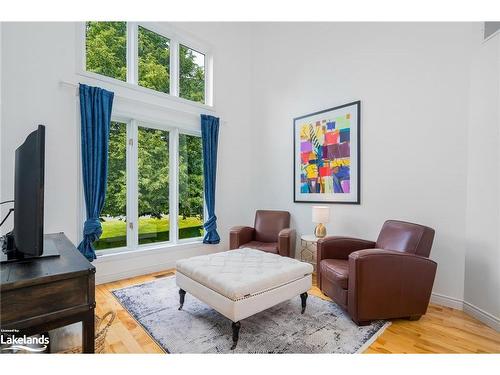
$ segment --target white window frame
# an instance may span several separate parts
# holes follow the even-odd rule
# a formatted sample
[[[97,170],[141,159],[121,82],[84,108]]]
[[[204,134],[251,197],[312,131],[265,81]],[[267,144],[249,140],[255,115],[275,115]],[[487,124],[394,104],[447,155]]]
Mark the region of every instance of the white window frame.
[[[126,81],[123,81],[86,70],[86,22],[77,23],[77,46],[76,57],[77,65],[76,70],[77,74],[86,77],[117,85],[141,92],[153,94],[159,97],[175,102],[193,105],[200,108],[213,110],[214,106],[213,83],[213,49],[209,44],[194,37],[185,32],[178,30],[169,23],[147,22],[126,22],[127,26],[127,55],[126,60],[127,70]],[[169,94],[144,87],[138,85],[138,27],[141,26],[170,40],[170,85]],[[179,97],[179,45],[181,44],[200,53],[205,56],[205,103],[201,103]]]
[[[136,253],[140,251],[144,251],[168,248],[186,244],[197,244],[202,243],[203,236],[183,239],[179,239],[178,215],[179,203],[179,134],[201,137],[201,131],[182,129],[173,125],[166,125],[159,122],[117,115],[112,115],[112,121],[123,123],[127,126],[126,168],[127,202],[126,213],[127,219],[126,246],[95,251],[98,258],[121,253]],[[169,132],[169,215],[170,219],[169,240],[147,244],[139,245],[138,220],[138,130],[140,126]],[[203,220],[207,218],[207,209],[203,195]],[[82,194],[82,206],[86,205]]]

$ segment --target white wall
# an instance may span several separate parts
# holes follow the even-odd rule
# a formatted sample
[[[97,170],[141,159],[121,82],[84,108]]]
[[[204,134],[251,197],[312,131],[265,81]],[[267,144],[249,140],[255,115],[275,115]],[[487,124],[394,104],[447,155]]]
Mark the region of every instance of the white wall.
[[[471,79],[470,108],[470,126],[468,130],[468,173],[465,275],[465,289],[464,294],[465,310],[477,315],[478,309],[483,318],[490,321],[500,329],[500,250],[499,236],[500,230],[500,139],[499,135],[500,125],[500,35],[498,34],[480,45],[474,55]]]
[[[254,29],[253,104],[254,143],[259,145],[254,154],[255,179],[254,194],[259,197],[257,207],[290,209],[298,233],[312,233],[311,204],[293,203],[293,153],[292,118],[359,99],[362,103],[361,140],[361,205],[331,205],[333,221],[326,227],[330,235],[348,235],[375,239],[385,219],[402,219],[435,227],[436,235],[431,257],[439,264],[433,292],[462,301],[464,285],[466,166],[469,79],[472,49],[480,32],[480,24],[450,23],[424,24],[371,23],[299,24],[262,24]]]
[[[198,114],[182,116],[167,108],[176,108],[180,106],[156,97],[148,98],[146,94],[137,95],[144,100],[156,103],[155,107],[141,105],[123,98],[136,94],[122,88],[116,88],[102,82],[76,76],[76,27],[74,23],[4,23],[3,28],[2,65],[3,80],[2,85],[3,101],[1,150],[1,200],[11,199],[13,195],[13,180],[14,150],[39,123],[46,125],[45,225],[45,233],[64,231],[75,244],[80,237],[80,217],[79,116],[78,101],[75,88],[61,85],[61,81],[84,82],[110,89],[117,94],[113,111],[128,112],[167,120],[171,118],[188,127],[199,123]],[[216,78],[215,101],[217,112],[222,118],[220,133],[217,191],[219,226],[222,241],[220,246],[198,245],[146,252],[137,257],[116,256],[96,260],[98,282],[171,267],[177,258],[225,248],[228,240],[228,226],[246,219],[245,213],[250,202],[241,198],[250,195],[250,175],[246,166],[251,164],[250,155],[251,145],[243,140],[249,139],[251,130],[249,109],[250,90],[241,89],[250,87],[249,35],[248,27],[241,25],[235,28],[228,23],[197,25],[191,29],[192,34],[210,42],[213,47],[215,56],[214,74]],[[11,230],[11,221],[5,225],[5,230]],[[181,106],[186,111],[189,106]]]
[[[2,99],[1,101],[2,95],[2,41],[2,22],[0,22],[0,169],[1,171],[2,163]],[[5,211],[3,211],[3,205],[0,205],[0,220],[2,220]],[[0,181],[0,201],[2,201],[1,199],[2,195],[1,190],[2,192],[2,185]],[[0,235],[3,235],[3,231],[0,227]],[[1,178],[1,173],[0,176]]]
[[[45,204],[45,232],[50,232],[65,231],[71,240],[76,240],[77,174],[77,156],[76,149],[77,130],[75,119],[75,96],[59,88],[59,77],[73,73],[75,51],[67,47],[74,45],[74,28],[69,24],[3,23],[2,66],[2,97],[3,101],[2,124],[2,163],[1,186],[2,200],[13,199],[13,185],[14,151],[24,140],[28,133],[36,129],[37,124],[47,124],[46,147]],[[10,229],[13,223],[10,221],[3,230]]]

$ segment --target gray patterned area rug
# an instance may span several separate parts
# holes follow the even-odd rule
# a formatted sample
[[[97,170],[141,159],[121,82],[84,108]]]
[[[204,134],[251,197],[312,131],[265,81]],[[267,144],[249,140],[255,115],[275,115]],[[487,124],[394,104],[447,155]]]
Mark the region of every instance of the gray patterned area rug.
[[[114,295],[122,305],[162,348],[169,353],[358,353],[366,349],[383,331],[391,323],[383,321],[377,321],[368,326],[358,327],[341,308],[334,303],[309,295],[305,314],[300,313],[300,297],[282,303],[241,321],[241,328],[237,348],[231,352],[232,336],[231,321],[188,293],[183,309],[178,312],[179,300],[178,289],[175,283],[175,275],[157,280],[113,291]]]

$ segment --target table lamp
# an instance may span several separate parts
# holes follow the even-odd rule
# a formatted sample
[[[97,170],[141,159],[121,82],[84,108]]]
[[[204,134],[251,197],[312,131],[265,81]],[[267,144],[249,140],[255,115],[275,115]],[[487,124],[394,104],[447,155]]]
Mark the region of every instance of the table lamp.
[[[315,231],[315,237],[322,238],[326,236],[326,228],[324,224],[329,222],[330,211],[328,206],[312,206],[312,222],[317,224]]]

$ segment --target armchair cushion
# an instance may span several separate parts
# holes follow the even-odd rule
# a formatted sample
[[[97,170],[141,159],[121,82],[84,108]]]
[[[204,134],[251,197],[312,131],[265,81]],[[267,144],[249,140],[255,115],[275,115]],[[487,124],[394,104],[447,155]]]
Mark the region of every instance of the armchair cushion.
[[[343,289],[348,289],[348,276],[349,278],[348,262],[347,260],[333,259],[325,259],[320,262],[320,271],[322,276],[335,283]]]
[[[239,247],[244,248],[250,248],[259,250],[263,251],[277,254],[278,252],[278,243],[274,242],[273,243],[257,241],[251,241],[249,242],[244,244]]]

